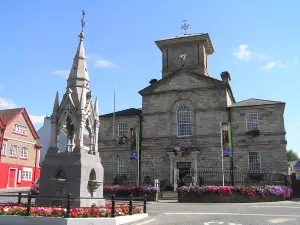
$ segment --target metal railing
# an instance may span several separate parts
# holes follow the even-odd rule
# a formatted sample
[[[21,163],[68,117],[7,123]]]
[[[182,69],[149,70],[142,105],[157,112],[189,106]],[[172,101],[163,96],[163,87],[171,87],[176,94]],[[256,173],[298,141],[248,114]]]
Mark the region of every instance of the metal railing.
[[[31,193],[25,194],[20,192],[18,195],[6,194],[8,195],[1,194],[0,197],[17,197],[17,203],[18,205],[23,204],[23,206],[26,206],[26,216],[30,216],[30,211],[32,207],[37,207],[34,205],[32,205],[32,200],[37,198],[52,199],[57,199],[66,200],[66,207],[59,206],[55,206],[55,208],[62,208],[66,209],[66,213],[64,214],[64,218],[71,218],[71,214],[70,214],[72,206],[72,200],[90,199],[95,200],[99,199],[103,199],[104,198],[100,198],[78,197],[72,197],[71,193],[69,193],[66,197],[50,196],[43,196],[35,195],[29,194]],[[143,214],[147,212],[147,195],[145,195],[141,197],[133,197],[131,193],[128,198],[116,198],[115,194],[112,194],[111,201],[111,217],[115,217],[116,211],[116,202],[122,203],[124,204],[128,204],[129,208],[129,215],[133,215],[133,208],[134,206],[138,206],[142,207]],[[11,205],[8,203],[13,203],[11,202],[7,202],[5,203],[1,203],[2,206]],[[26,203],[22,203],[22,198],[26,198],[27,202]],[[142,202],[142,204],[136,204],[140,202]],[[82,208],[86,208],[88,207],[84,207]]]
[[[184,170],[180,169],[177,176],[178,186],[186,184],[184,177],[188,176],[189,174],[192,179],[191,185],[197,185],[201,186],[206,185],[214,185],[218,186],[223,185],[242,185],[246,186],[257,185],[286,185],[286,174],[278,172],[266,171],[261,171],[239,170],[223,170],[225,171],[217,170],[192,170],[194,169]]]

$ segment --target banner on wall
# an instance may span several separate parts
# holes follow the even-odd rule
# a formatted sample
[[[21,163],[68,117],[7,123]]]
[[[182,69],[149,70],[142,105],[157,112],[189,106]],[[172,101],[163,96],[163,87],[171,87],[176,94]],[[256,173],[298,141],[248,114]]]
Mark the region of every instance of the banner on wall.
[[[222,141],[223,157],[232,157],[232,140],[231,123],[227,122],[229,123],[222,123],[221,131],[222,133]]]
[[[133,159],[134,159],[138,158],[139,154],[139,128],[135,128],[135,136],[134,134],[135,142],[135,146],[134,150],[130,153],[130,158]]]

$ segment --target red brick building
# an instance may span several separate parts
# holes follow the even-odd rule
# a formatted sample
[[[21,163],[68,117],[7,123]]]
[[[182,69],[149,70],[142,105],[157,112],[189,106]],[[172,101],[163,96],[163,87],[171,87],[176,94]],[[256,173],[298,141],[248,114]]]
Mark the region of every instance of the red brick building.
[[[39,138],[33,125],[24,107],[12,109],[0,110],[0,119],[1,117],[0,125],[0,148],[2,145],[0,157],[0,188],[7,188],[30,187],[33,182],[39,178],[40,174],[39,162],[41,145],[39,143]]]

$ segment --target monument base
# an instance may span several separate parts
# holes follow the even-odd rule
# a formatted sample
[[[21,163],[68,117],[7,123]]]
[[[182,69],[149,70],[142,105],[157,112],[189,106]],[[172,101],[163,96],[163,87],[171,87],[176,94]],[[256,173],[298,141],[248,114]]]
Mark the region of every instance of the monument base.
[[[106,202],[103,198],[103,168],[101,162],[101,158],[98,156],[86,153],[70,152],[49,153],[46,156],[41,168],[40,183],[40,194],[36,200],[36,204],[41,205],[52,205],[65,207],[66,205],[68,193],[71,193],[72,207],[90,207],[95,203],[97,206],[102,205]]]

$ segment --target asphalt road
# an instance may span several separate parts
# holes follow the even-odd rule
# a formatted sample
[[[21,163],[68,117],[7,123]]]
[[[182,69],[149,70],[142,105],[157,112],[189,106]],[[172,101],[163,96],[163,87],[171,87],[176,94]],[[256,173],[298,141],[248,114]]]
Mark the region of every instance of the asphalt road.
[[[150,225],[167,225],[171,224],[178,225],[215,225],[219,224],[228,225],[271,225],[275,224],[284,225],[300,225],[300,202],[292,201],[287,202],[263,203],[257,203],[233,204],[229,203],[221,204],[214,203],[210,204],[196,204],[174,203],[158,203],[148,204],[148,210],[149,216],[148,218],[138,222],[132,223],[129,225],[141,225],[145,224]]]
[[[221,204],[215,203],[207,204],[173,203],[147,203],[147,210],[149,217],[143,220],[133,223],[127,225],[170,225],[168,224],[177,225],[219,225],[217,224],[226,225],[271,225],[275,224],[282,225],[300,225],[300,201],[284,201],[286,202],[254,203],[234,204],[228,203]],[[0,203],[9,201],[16,202],[17,200],[17,193],[8,193],[16,197],[4,197],[0,196]],[[26,198],[22,200],[26,203]]]

